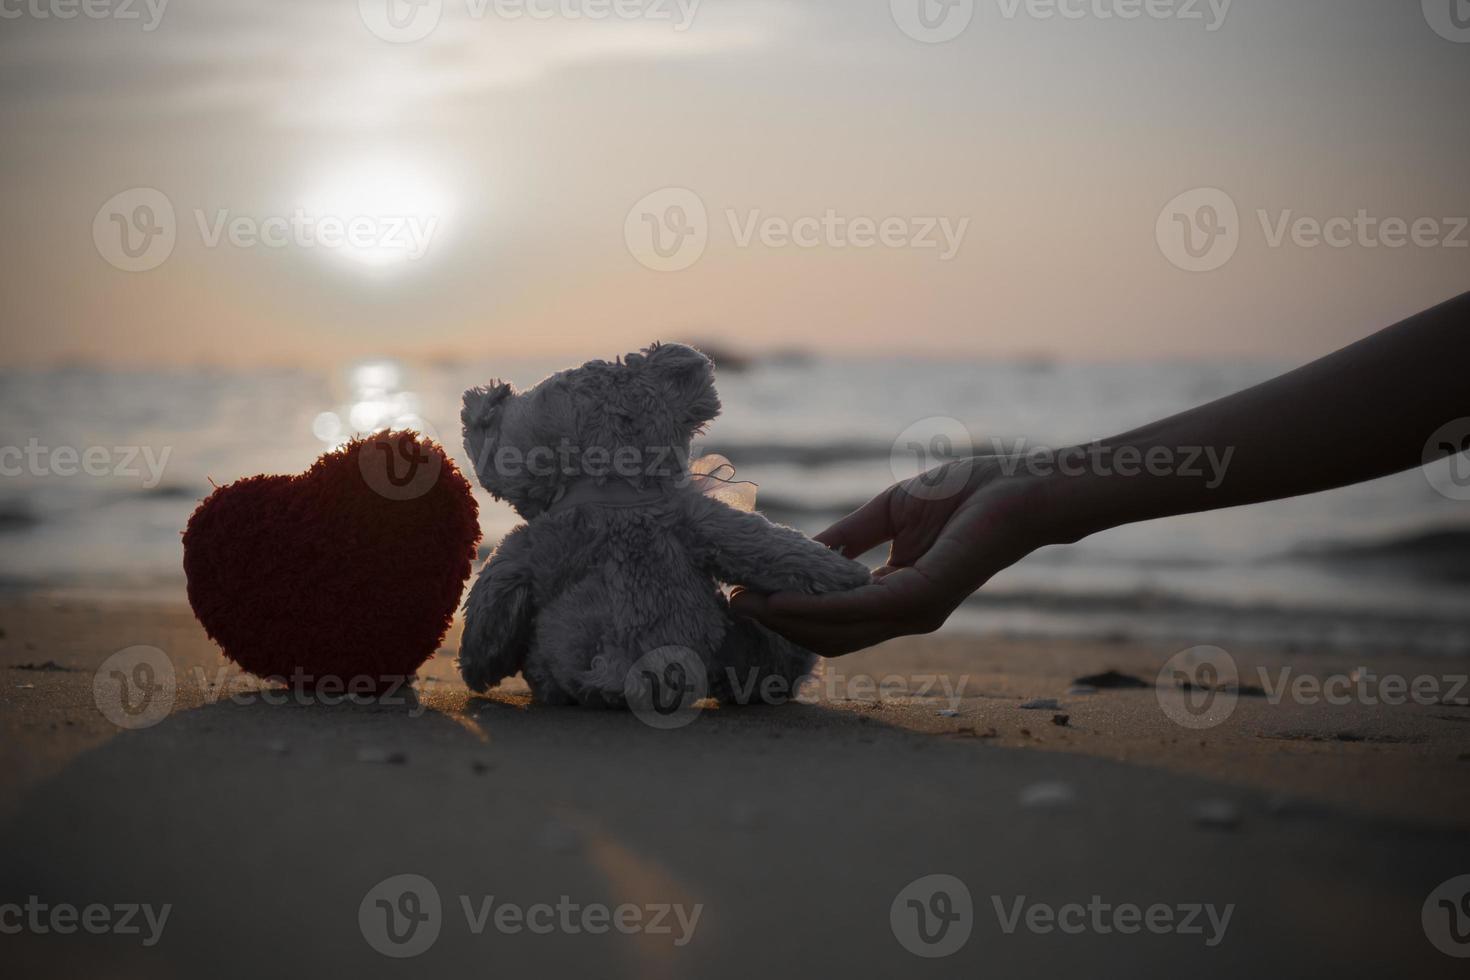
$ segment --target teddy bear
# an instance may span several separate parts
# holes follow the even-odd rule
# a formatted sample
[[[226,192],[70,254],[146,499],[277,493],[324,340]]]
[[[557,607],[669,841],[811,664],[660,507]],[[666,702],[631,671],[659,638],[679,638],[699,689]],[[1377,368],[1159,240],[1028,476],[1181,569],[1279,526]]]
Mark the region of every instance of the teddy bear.
[[[538,703],[628,707],[643,667],[656,660],[654,675],[673,667],[694,675],[687,690],[728,702],[766,699],[770,692],[790,692],[813,672],[816,656],[753,621],[732,616],[722,583],[767,592],[787,589],[813,593],[853,589],[871,581],[867,568],[787,527],[732,505],[727,480],[690,458],[691,442],[721,411],[712,361],[685,344],[661,343],[611,362],[598,360],[552,375],[525,392],[499,381],[464,392],[462,418],[465,449],[482,486],[526,520],[505,537],[483,567],[467,598],[458,666],[467,686],[480,693],[521,672]]]

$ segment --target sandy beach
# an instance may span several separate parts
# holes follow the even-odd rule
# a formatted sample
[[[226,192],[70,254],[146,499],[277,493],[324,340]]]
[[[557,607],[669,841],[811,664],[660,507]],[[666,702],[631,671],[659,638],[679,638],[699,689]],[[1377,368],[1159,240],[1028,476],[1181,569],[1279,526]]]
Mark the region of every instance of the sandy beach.
[[[469,974],[642,976],[1155,975],[1458,976],[1459,964],[1432,946],[1420,915],[1432,891],[1470,866],[1470,710],[1450,697],[1456,662],[1376,658],[1375,673],[1444,678],[1439,703],[1316,705],[1244,695],[1220,724],[1193,730],[1169,720],[1152,683],[1175,649],[940,636],[895,642],[836,663],[799,704],[706,710],[681,729],[658,732],[628,713],[535,707],[515,685],[479,698],[455,678],[452,635],[406,698],[328,705],[277,693],[229,670],[184,606],[27,599],[0,605],[2,902],[143,904],[170,911],[157,933],[0,936],[18,976],[379,975]],[[178,675],[173,709],[155,724],[124,730],[105,718],[94,697],[93,674],[109,654],[138,644],[163,649]],[[358,916],[380,881],[408,873],[431,880],[443,905],[432,948],[403,961],[374,952]],[[966,942],[945,959],[911,955],[890,916],[902,890],[936,873],[962,880],[974,904]],[[497,905],[679,909],[669,927],[625,933],[573,926],[545,936],[481,914]],[[1362,667],[1349,658],[1236,652],[1244,693],[1264,668],[1327,677]],[[1175,908],[1174,932],[1122,931],[1109,908]],[[1030,910],[1092,904],[1104,910],[1082,932],[1064,932]],[[1144,684],[1080,694],[1073,681],[1110,669]]]

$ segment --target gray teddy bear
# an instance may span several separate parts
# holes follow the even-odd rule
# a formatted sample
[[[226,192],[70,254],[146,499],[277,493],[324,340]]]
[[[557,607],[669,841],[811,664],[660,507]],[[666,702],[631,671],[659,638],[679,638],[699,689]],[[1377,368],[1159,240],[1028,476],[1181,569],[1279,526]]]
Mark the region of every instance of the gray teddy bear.
[[[551,376],[525,393],[499,382],[465,392],[462,415],[466,451],[483,486],[497,499],[510,503],[527,522],[508,534],[484,566],[468,597],[459,666],[467,686],[480,692],[521,671],[540,703],[627,706],[648,666],[695,674],[688,689],[729,702],[755,700],[792,687],[813,669],[816,656],[749,620],[733,618],[719,583],[737,584],[761,591],[795,590],[811,593],[852,589],[871,581],[866,568],[792,530],[725,503],[720,480],[689,466],[690,440],[721,412],[710,359],[686,345],[657,344],[615,362],[596,361]]]

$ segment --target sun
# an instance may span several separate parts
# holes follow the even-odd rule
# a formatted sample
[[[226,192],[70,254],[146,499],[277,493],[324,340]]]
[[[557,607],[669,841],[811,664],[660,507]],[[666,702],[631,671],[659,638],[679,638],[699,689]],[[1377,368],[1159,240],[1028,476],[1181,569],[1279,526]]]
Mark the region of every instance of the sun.
[[[325,169],[309,184],[310,189],[299,196],[295,219],[301,223],[300,239],[313,250],[363,269],[406,268],[427,261],[441,244],[451,218],[452,202],[441,178],[430,167],[408,158],[384,155],[354,161]]]

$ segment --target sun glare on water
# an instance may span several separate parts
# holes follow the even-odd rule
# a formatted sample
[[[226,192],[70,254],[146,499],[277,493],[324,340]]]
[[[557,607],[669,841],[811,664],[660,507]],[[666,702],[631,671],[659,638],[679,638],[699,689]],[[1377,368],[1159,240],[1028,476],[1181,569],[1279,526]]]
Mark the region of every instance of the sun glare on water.
[[[414,392],[404,389],[403,368],[391,359],[361,362],[351,368],[348,375],[349,401],[335,410],[319,413],[312,422],[313,435],[329,446],[338,447],[356,437],[365,436],[384,429],[416,431],[435,438],[439,436],[420,414],[420,400]]]

